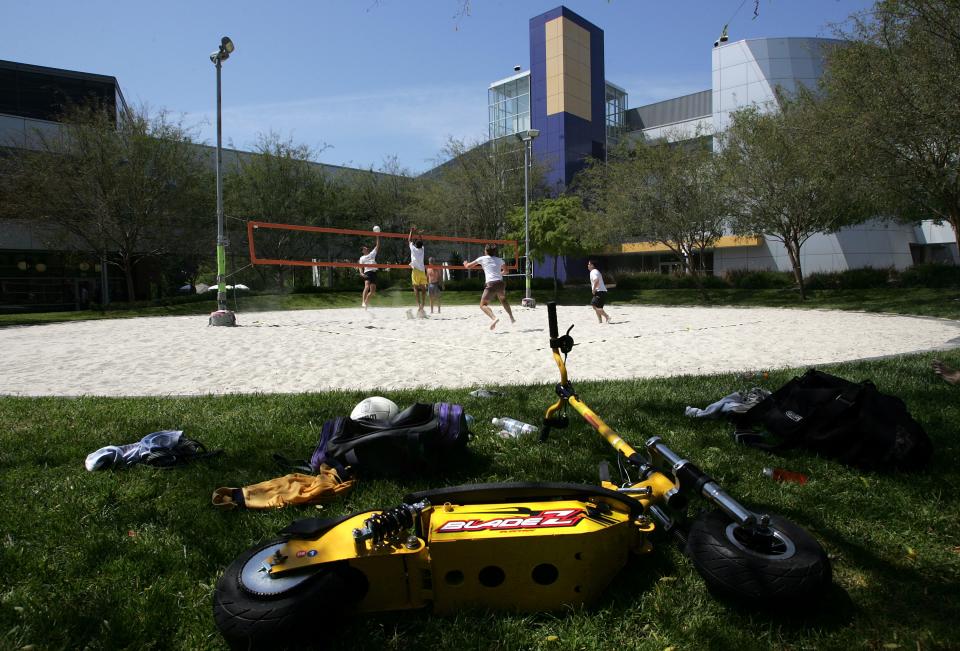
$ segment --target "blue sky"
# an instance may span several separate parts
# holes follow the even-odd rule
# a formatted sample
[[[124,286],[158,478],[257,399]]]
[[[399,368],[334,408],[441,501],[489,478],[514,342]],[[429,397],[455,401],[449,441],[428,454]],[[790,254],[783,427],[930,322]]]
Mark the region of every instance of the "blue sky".
[[[449,136],[473,141],[485,138],[487,126],[486,91],[490,82],[513,74],[513,65],[529,66],[528,19],[559,5],[556,0],[470,0],[469,15],[459,15],[463,0],[334,0],[204,2],[173,0],[162,2],[87,0],[8,1],[0,25],[0,59],[116,76],[128,102],[182,116],[200,140],[214,143],[214,69],[208,58],[222,35],[229,35],[238,47],[223,70],[224,140],[243,150],[252,146],[259,133],[273,132],[320,150],[317,158],[325,163],[377,168],[390,155],[414,173],[429,168]],[[628,90],[630,107],[710,88],[711,45],[728,21],[731,40],[770,36],[832,36],[831,25],[874,4],[867,0],[759,0],[759,16],[753,17],[755,0],[571,0],[565,5],[605,31],[606,78]]]

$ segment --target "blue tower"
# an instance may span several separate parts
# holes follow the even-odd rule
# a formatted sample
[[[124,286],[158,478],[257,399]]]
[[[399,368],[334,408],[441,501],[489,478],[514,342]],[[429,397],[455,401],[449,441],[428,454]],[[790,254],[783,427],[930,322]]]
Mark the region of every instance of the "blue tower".
[[[548,186],[557,191],[563,190],[583,166],[585,157],[603,158],[605,154],[605,98],[604,35],[601,29],[565,7],[561,6],[533,18],[529,22],[531,127],[541,131],[533,143],[535,159],[549,169],[546,179]]]

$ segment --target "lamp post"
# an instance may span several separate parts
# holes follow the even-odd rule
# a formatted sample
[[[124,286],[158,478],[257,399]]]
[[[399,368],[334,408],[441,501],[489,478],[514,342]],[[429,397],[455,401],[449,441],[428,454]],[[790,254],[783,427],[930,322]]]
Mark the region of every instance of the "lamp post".
[[[216,68],[217,141],[216,148],[216,195],[217,227],[217,311],[211,314],[209,324],[220,326],[236,326],[236,319],[235,314],[227,309],[225,275],[225,249],[227,241],[224,231],[224,220],[222,190],[222,124],[221,101],[221,72],[222,62],[229,58],[235,47],[229,37],[224,36],[217,51],[211,53],[210,58]]]
[[[531,294],[532,269],[530,264],[529,213],[529,170],[532,157],[532,141],[540,134],[538,129],[529,129],[515,134],[517,138],[524,143],[524,177],[525,251],[525,296],[521,304],[525,307],[535,307],[536,303]]]

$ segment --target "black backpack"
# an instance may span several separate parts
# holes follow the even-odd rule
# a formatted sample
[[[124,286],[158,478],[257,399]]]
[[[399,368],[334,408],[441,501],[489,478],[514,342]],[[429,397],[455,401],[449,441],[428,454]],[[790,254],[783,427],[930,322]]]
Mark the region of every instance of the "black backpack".
[[[415,403],[387,421],[369,420],[353,420],[347,417],[339,417],[325,421],[318,443],[310,461],[310,467],[317,472],[322,463],[342,471],[348,465],[366,475],[394,476],[415,473],[433,472],[465,450],[469,437],[468,424],[462,406],[448,403]]]
[[[872,382],[855,383],[811,368],[801,377],[795,378],[746,412],[732,417],[737,426],[736,438],[739,442],[761,449],[774,452],[792,448],[802,448],[862,469],[871,470],[914,470],[926,465],[932,453],[932,445],[925,431],[909,414],[902,400],[879,392]],[[764,428],[772,437],[748,431],[757,426]]]

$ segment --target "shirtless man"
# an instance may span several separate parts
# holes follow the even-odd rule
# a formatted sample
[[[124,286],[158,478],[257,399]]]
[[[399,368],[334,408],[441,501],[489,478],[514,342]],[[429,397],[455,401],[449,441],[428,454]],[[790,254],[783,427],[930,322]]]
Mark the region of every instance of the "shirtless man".
[[[428,282],[427,291],[431,308],[430,312],[433,313],[435,304],[438,315],[441,310],[441,293],[443,280],[442,269],[435,265],[435,258],[429,257],[429,265],[426,271]]]

